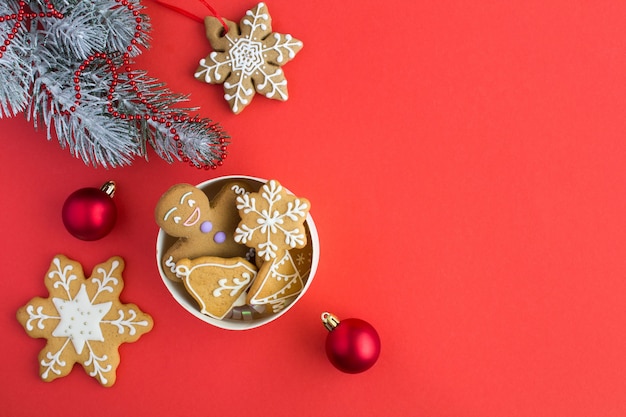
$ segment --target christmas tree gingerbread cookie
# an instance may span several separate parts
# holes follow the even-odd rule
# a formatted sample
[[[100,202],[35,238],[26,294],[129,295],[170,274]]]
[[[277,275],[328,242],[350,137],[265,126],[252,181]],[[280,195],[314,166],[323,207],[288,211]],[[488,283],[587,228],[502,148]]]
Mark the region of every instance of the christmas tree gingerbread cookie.
[[[271,17],[265,4],[260,2],[255,8],[248,10],[238,25],[231,21],[223,19],[229,31],[225,31],[220,19],[210,16],[205,18],[206,35],[213,49],[209,55],[201,60],[194,75],[196,79],[209,83],[224,85],[225,97],[234,113],[238,114],[249,104],[256,92],[268,98],[284,101],[288,99],[287,81],[281,68],[284,64],[293,59],[303,46],[302,42],[288,34],[272,32]]]
[[[290,252],[291,251],[285,251],[282,257],[275,259],[267,264],[268,272],[264,274],[262,278],[255,281],[253,286],[250,290],[246,300],[249,305],[267,305],[271,306],[272,313],[276,313],[284,308],[289,300],[298,295],[302,290],[304,286],[303,278],[300,273]]]
[[[249,248],[235,241],[234,234],[239,221],[239,216],[236,201],[237,197],[248,192],[248,185],[243,182],[232,181],[224,185],[215,197],[210,201],[206,194],[198,188],[189,184],[176,184],[163,194],[155,207],[155,217],[157,224],[169,235],[179,239],[165,251],[161,259],[162,268],[166,276],[173,281],[180,282],[180,278],[175,273],[177,261],[184,258],[193,259],[202,256],[213,256],[225,258],[238,257],[244,257],[249,253]]]
[[[119,257],[113,257],[106,262],[95,267],[90,278],[86,279],[81,264],[58,254],[53,260],[45,278],[45,285],[50,293],[47,298],[35,297],[17,311],[17,318],[31,338],[47,338],[47,343],[39,355],[39,370],[41,378],[45,381],[51,381],[70,373],[75,363],[80,363],[88,374],[98,380],[102,386],[110,387],[116,382],[116,371],[120,362],[119,347],[122,343],[134,342],[152,329],[153,323],[151,316],[145,313],[133,304],[121,304],[119,297],[124,285],[122,274],[125,262]]]

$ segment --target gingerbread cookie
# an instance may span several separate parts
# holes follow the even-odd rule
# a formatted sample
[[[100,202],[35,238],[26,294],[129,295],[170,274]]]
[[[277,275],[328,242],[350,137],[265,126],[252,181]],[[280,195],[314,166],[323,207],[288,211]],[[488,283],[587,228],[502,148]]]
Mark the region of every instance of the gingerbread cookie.
[[[247,297],[248,304],[282,303],[286,299],[296,295],[303,289],[303,281],[288,250],[307,247],[307,233],[304,224],[310,208],[309,200],[291,195],[275,180],[269,180],[258,192],[245,194],[237,197],[237,206],[242,219],[235,233],[235,240],[255,249],[259,266],[257,278]]]
[[[152,329],[153,321],[149,315],[143,312],[135,304],[121,304],[119,297],[124,285],[122,277],[125,262],[119,257],[114,257],[95,267],[90,278],[86,279],[81,265],[62,255],[57,255],[52,262],[44,281],[49,293],[48,298],[35,297],[29,303],[18,310],[17,318],[31,338],[47,338],[47,343],[39,355],[40,376],[45,381],[51,381],[70,373],[75,363],[80,363],[88,374],[96,379],[104,386],[112,386],[116,380],[116,371],[120,361],[118,349],[121,344],[136,341],[139,337]]]
[[[304,198],[299,198],[289,193],[275,180],[270,180],[257,192],[244,194],[237,196],[237,206],[241,219],[236,229],[234,238],[236,242],[241,243],[256,250],[256,255],[265,261],[270,261],[282,255],[284,251],[294,248],[303,248],[307,242],[304,224],[307,215],[310,209],[310,202]]]
[[[289,252],[285,251],[283,256],[265,264],[269,270],[268,272],[261,270],[262,279],[256,280],[247,297],[247,304],[260,305],[267,304],[280,306],[285,300],[295,296],[300,293],[304,286],[302,278],[299,273]]]
[[[155,209],[156,222],[168,235],[179,238],[162,256],[161,263],[165,274],[170,280],[181,281],[175,273],[176,261],[185,258],[191,259],[202,256],[213,256],[226,258],[237,257],[245,257],[249,251],[247,247],[235,241],[234,234],[240,219],[236,205],[236,198],[241,195],[247,193],[249,185],[242,182],[230,182],[223,187],[211,201],[203,191],[190,184],[178,184],[171,187],[160,199]]]
[[[281,258],[277,258],[272,261],[262,264],[258,274],[259,278],[255,280],[248,293],[246,301],[250,305],[254,306],[267,305],[269,311],[275,313],[281,310],[292,301],[303,290],[304,285],[310,274],[312,258],[312,248],[310,244],[302,248],[296,248],[286,251]],[[310,239],[308,228],[307,231],[307,238]]]
[[[228,29],[226,34],[221,21],[214,17],[205,17],[206,35],[213,49],[207,57],[201,60],[194,75],[196,79],[213,84],[224,84],[225,97],[234,113],[239,113],[250,103],[256,92],[268,98],[284,101],[288,99],[287,81],[281,68],[284,64],[293,59],[303,46],[302,42],[289,35],[272,32],[271,17],[265,4],[260,2],[255,8],[248,10],[238,25],[231,21],[224,19]]]
[[[221,319],[225,317],[252,283],[256,276],[256,267],[244,258],[235,258],[201,257],[193,260],[183,259],[176,263],[176,272],[182,279],[186,289],[193,298],[198,302],[202,313],[217,319]]]

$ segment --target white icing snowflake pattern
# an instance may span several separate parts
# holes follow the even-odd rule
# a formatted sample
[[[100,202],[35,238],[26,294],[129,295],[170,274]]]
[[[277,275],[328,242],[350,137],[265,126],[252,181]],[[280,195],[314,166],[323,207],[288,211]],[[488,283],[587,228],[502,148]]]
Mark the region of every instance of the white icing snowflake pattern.
[[[194,77],[202,81],[214,84],[224,84],[225,97],[234,113],[239,113],[250,103],[256,91],[268,98],[284,101],[288,99],[287,82],[284,73],[280,67],[295,57],[304,44],[290,35],[272,32],[270,15],[265,3],[259,3],[254,9],[248,10],[238,26],[233,22],[225,20],[228,30],[225,35],[223,27],[218,19],[210,17],[205,20],[207,37],[214,51],[200,61]]]
[[[93,276],[88,279],[84,278],[82,269],[79,264],[59,254],[53,260],[47,275],[46,284],[50,294],[49,299],[35,298],[18,311],[18,318],[30,336],[48,338],[48,343],[44,349],[40,366],[40,373],[43,380],[49,381],[68,374],[75,362],[81,363],[90,376],[97,378],[102,385],[109,386],[115,382],[115,371],[119,362],[117,348],[120,343],[134,341],[142,334],[150,330],[152,326],[152,319],[132,304],[124,305],[119,302],[119,295],[123,286],[121,275],[124,266],[121,258],[115,257],[95,268]],[[116,340],[107,345],[107,337],[113,334]]]
[[[78,293],[73,299],[66,300],[59,298],[53,298],[52,300],[60,316],[60,322],[52,333],[53,337],[65,337],[69,338],[78,354],[81,354],[85,344],[88,341],[104,341],[101,329],[100,324],[104,316],[111,308],[112,302],[108,302],[99,304],[93,304],[89,299],[87,294],[85,285],[82,284]]]
[[[251,193],[237,197],[237,207],[242,215],[242,220],[235,232],[235,241],[250,246],[255,246],[257,255],[268,261],[277,257],[285,249],[303,247],[306,243],[306,237],[303,225],[309,209],[308,201],[286,193],[282,186],[274,179],[262,186],[260,193]]]

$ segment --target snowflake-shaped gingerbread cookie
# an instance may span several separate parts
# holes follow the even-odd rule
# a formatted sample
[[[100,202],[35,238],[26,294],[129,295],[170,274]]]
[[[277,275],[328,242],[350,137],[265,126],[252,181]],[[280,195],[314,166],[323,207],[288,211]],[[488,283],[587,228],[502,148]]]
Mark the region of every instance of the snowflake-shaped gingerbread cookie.
[[[287,192],[277,180],[271,180],[262,186],[259,192],[241,195],[237,197],[237,207],[241,216],[241,220],[235,232],[235,240],[252,248],[256,249],[256,255],[265,261],[271,261],[283,255],[284,251],[294,248],[303,248],[307,242],[304,224],[311,205],[306,198],[299,198]]]
[[[122,272],[124,268],[124,260],[119,257],[114,257],[95,267],[91,277],[86,279],[80,264],[62,255],[57,255],[52,262],[45,279],[45,284],[49,292],[49,298],[34,297],[29,303],[18,310],[17,318],[30,337],[47,339],[47,344],[39,355],[40,377],[47,382],[71,373],[74,363],[80,363],[88,374],[96,379],[104,386],[114,385],[116,378],[116,371],[120,361],[119,345],[126,342],[133,342],[152,329],[153,321],[149,315],[143,312],[135,304],[122,304],[119,299],[123,286]]]
[[[255,8],[248,10],[238,25],[231,21],[223,19],[229,29],[225,35],[221,20],[210,16],[205,18],[206,35],[214,51],[200,61],[194,76],[199,80],[214,84],[224,84],[225,97],[234,113],[240,113],[251,101],[256,92],[269,98],[284,101],[288,99],[287,82],[281,67],[295,57],[296,53],[303,47],[303,43],[290,35],[272,32],[271,17],[265,4],[260,2]]]

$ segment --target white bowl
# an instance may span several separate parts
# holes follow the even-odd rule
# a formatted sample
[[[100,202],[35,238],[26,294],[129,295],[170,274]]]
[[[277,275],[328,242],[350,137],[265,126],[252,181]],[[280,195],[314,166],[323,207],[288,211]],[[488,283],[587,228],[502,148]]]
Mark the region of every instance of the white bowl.
[[[158,267],[162,280],[176,302],[191,314],[204,322],[223,329],[232,330],[249,330],[267,324],[286,314],[307,291],[315,275],[319,261],[320,250],[318,233],[311,215],[307,214],[305,226],[310,236],[309,245],[312,245],[312,250],[310,270],[308,277],[303,277],[304,287],[297,297],[277,313],[247,320],[240,320],[229,318],[219,320],[201,313],[197,303],[187,292],[182,283],[175,282],[166,277],[163,271],[161,263],[162,253],[170,247],[176,239],[166,234],[163,230],[159,229],[156,245],[156,258]],[[201,189],[208,195],[209,199],[213,198],[225,183],[235,180],[249,182],[255,191],[268,181],[267,180],[248,176],[224,176],[208,180],[196,186]]]

